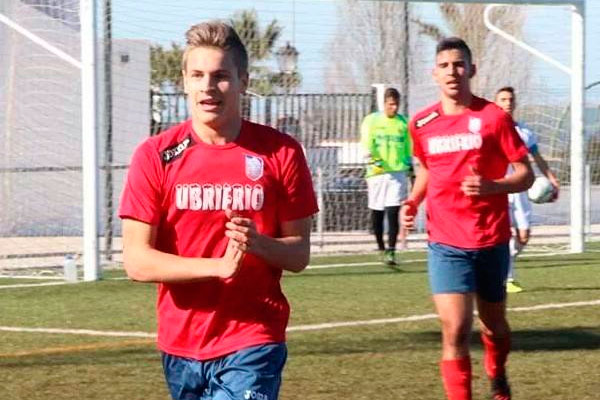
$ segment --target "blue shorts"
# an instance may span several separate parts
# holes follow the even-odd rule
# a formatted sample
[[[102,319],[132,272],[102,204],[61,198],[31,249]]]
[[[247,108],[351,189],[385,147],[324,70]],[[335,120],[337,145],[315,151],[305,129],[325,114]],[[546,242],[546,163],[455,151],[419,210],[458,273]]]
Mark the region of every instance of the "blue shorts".
[[[475,292],[484,300],[490,302],[500,302],[505,300],[506,296],[505,284],[509,262],[509,245],[505,243],[481,249],[465,249],[433,242],[429,242],[428,266],[430,286],[433,294],[450,293],[462,293]]]
[[[219,358],[202,361],[162,353],[162,360],[164,373],[171,396],[175,400],[228,400],[241,399],[264,400],[276,400],[280,389],[282,372],[287,356],[287,348],[284,342],[254,346],[238,351]]]

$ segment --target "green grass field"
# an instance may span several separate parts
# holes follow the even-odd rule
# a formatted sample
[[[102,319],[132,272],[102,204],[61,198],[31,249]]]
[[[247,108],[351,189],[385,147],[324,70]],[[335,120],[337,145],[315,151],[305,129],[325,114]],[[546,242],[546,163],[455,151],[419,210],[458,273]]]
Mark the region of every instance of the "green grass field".
[[[431,314],[433,310],[428,291],[424,252],[406,252],[404,264],[394,269],[378,265],[361,265],[375,260],[373,255],[315,258],[311,266],[341,264],[340,268],[310,268],[299,275],[285,274],[283,285],[292,306],[289,339],[289,355],[280,399],[398,399],[441,400],[443,396],[438,370],[440,339],[438,322],[433,318],[409,321],[400,318]],[[124,277],[121,271],[111,270],[98,282],[56,286],[5,288],[18,283],[42,283],[38,280],[0,279],[0,355],[0,399],[78,399],[117,400],[168,399],[157,352],[152,338],[97,336],[67,333],[8,331],[3,327],[33,328],[80,329],[153,333],[155,329],[155,287],[114,278]],[[590,400],[599,398],[600,358],[600,246],[590,246],[591,250],[581,255],[525,256],[518,261],[518,274],[527,291],[509,297],[509,317],[514,333],[509,369],[515,400]],[[474,399],[486,399],[488,385],[483,373],[478,335],[473,335]],[[399,318],[392,322],[299,330],[306,325]]]

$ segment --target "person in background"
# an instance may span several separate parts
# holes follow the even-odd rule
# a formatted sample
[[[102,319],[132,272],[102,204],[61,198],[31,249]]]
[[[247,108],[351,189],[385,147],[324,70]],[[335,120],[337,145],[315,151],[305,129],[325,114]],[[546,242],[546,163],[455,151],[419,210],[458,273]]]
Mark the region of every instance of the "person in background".
[[[412,174],[412,146],[409,134],[407,117],[398,114],[400,95],[396,88],[387,88],[384,93],[384,112],[375,112],[368,115],[363,119],[361,126],[361,142],[367,158],[366,178],[368,190],[368,207],[371,211],[372,228],[376,239],[378,249],[383,255],[384,262],[389,265],[396,265],[398,261],[396,250],[396,246],[400,230],[399,217],[399,211],[402,201],[406,198],[409,179]],[[384,217],[387,217],[388,238],[387,248],[383,240],[384,229]],[[406,232],[402,232],[402,243],[404,243]]]
[[[511,223],[515,232],[512,236],[510,242],[510,261],[506,287],[508,293],[517,293],[523,291],[521,284],[516,281],[515,264],[516,258],[527,244],[530,238],[530,231],[532,211],[531,203],[527,195],[527,191],[509,194],[509,200]],[[535,162],[542,174],[548,178],[554,188],[554,201],[558,196],[560,188],[560,184],[556,176],[549,167],[546,161],[539,152],[537,138],[534,132],[533,132],[522,123],[515,122],[515,128],[528,149]],[[516,106],[516,97],[514,87],[506,86],[501,88],[496,92],[495,99],[496,104],[512,117]],[[512,169],[509,167],[508,173],[512,173]]]

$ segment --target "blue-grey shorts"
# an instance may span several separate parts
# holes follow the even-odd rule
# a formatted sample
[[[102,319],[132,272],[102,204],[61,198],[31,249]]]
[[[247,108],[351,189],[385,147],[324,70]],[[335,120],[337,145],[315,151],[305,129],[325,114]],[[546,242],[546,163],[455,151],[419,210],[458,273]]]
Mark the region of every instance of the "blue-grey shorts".
[[[280,389],[282,372],[287,356],[287,348],[285,343],[275,343],[255,346],[244,349],[219,358],[202,361],[162,353],[163,368],[169,391],[174,400],[228,400],[241,399],[264,400],[276,400]]]
[[[433,242],[429,242],[428,267],[430,285],[433,294],[450,293],[462,293],[475,292],[484,300],[490,302],[499,302],[505,300],[506,294],[505,284],[509,262],[509,245],[505,243],[481,249],[465,249]]]

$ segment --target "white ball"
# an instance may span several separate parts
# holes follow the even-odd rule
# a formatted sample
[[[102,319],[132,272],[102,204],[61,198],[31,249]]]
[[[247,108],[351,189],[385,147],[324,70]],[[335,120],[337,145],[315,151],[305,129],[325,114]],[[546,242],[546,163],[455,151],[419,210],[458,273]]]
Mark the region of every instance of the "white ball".
[[[528,196],[531,201],[538,204],[550,202],[554,199],[554,188],[549,180],[544,176],[539,176],[535,178],[533,185],[528,189]]]

